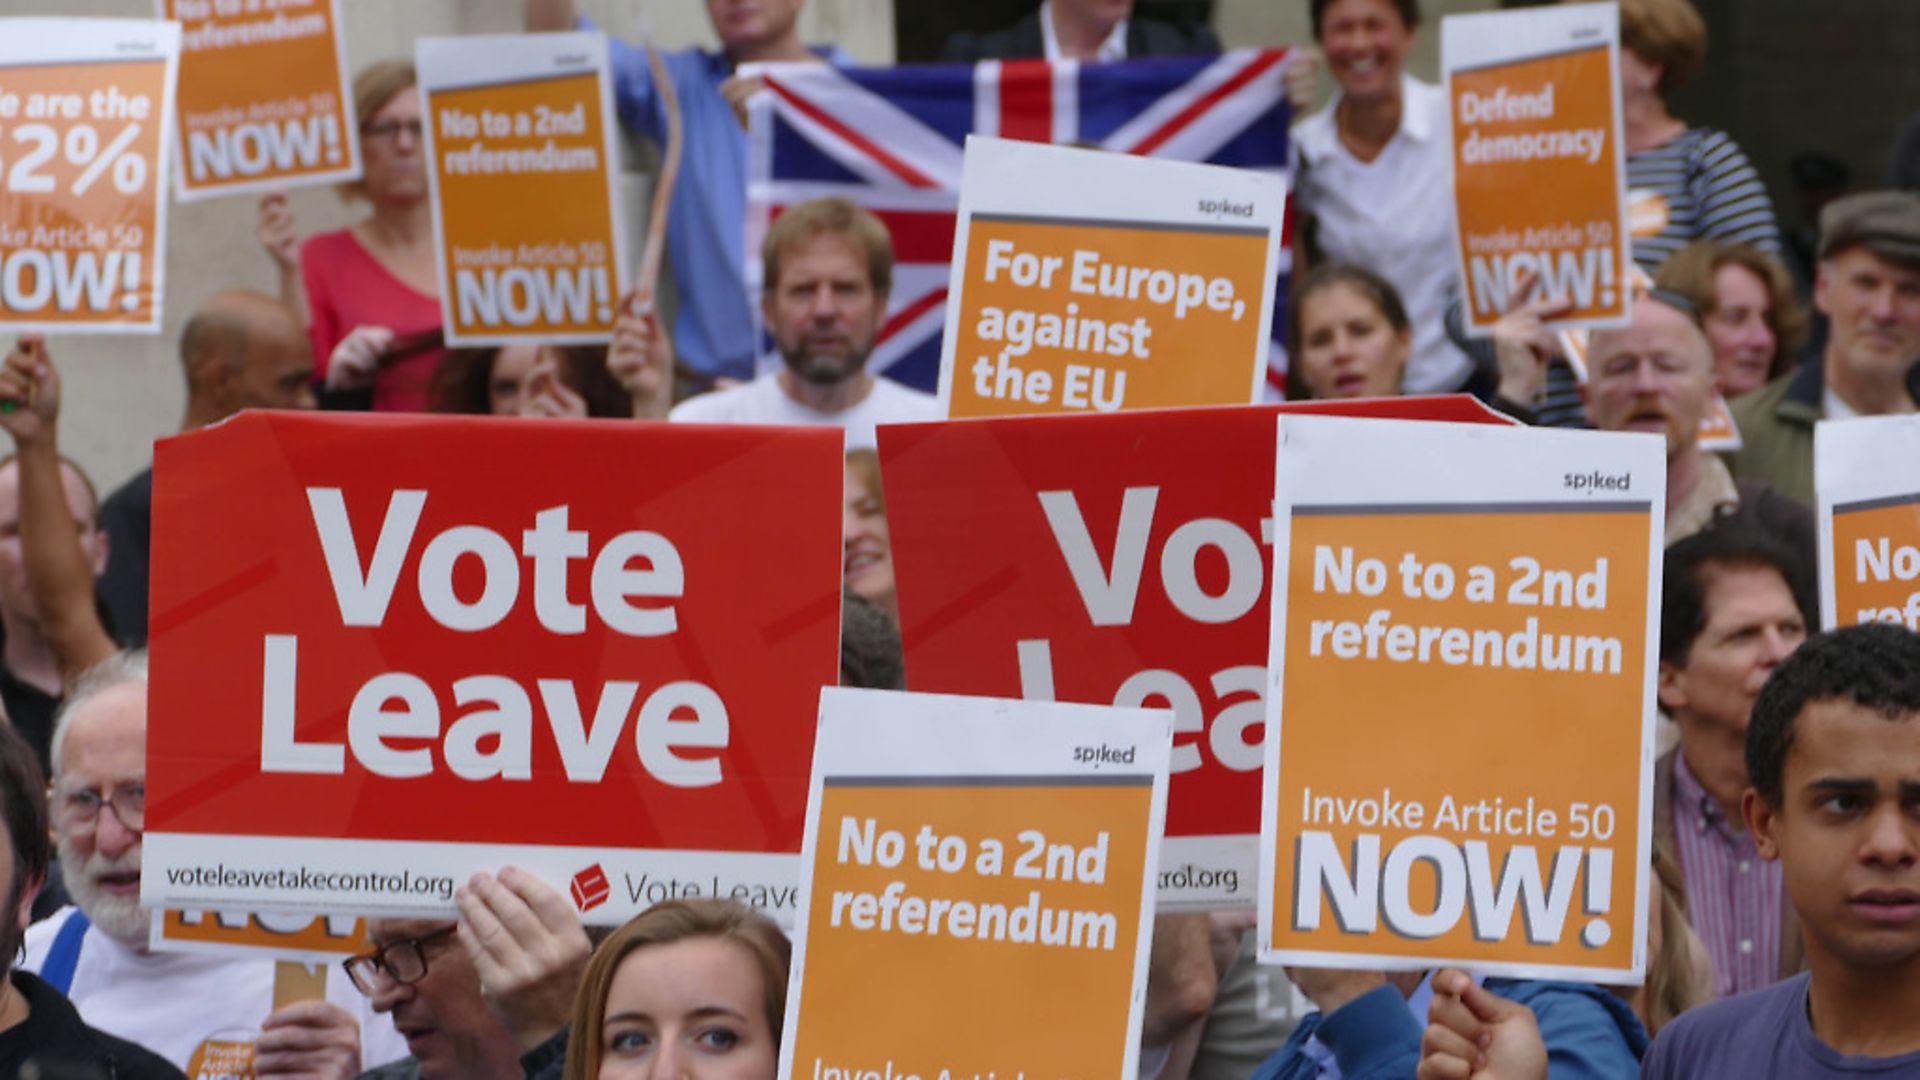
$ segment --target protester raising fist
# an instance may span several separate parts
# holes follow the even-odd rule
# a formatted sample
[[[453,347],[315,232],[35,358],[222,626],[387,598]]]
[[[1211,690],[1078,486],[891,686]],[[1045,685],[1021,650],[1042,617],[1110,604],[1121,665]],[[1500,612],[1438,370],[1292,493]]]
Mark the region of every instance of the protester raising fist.
[[[1418,1080],[1544,1080],[1548,1075],[1548,1053],[1533,1012],[1525,1005],[1494,995],[1457,969],[1443,969],[1433,977],[1434,994],[1429,1009],[1429,1024],[1422,1038]]]
[[[1497,398],[1530,409],[1537,405],[1545,391],[1548,363],[1561,352],[1557,336],[1546,320],[1565,313],[1573,305],[1570,297],[1555,298],[1541,295],[1539,278],[1530,271],[1521,270],[1513,296],[1513,306],[1493,325],[1492,336],[1498,372]]]
[[[47,641],[54,651],[64,684],[70,685],[80,673],[117,652],[94,607],[94,575],[80,542],[78,525],[67,505],[57,442],[57,422],[60,405],[60,381],[42,337],[23,334],[0,368],[0,424],[15,441],[19,471],[19,528],[23,562]]]

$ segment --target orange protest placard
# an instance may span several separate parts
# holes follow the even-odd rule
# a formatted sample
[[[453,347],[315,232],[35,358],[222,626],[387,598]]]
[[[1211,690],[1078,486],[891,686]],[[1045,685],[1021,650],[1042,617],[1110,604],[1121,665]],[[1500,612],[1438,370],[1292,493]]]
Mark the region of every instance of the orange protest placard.
[[[423,39],[415,47],[422,92],[446,334],[449,344],[494,344],[523,339],[555,344],[608,341],[625,277],[624,233],[613,180],[617,152],[604,37],[595,33],[493,37]]]
[[[151,945],[155,951],[201,952],[228,955],[264,956],[282,960],[333,961],[370,950],[371,944],[364,918],[333,916],[310,916],[277,912],[189,912],[166,910],[156,913]]]
[[[1726,400],[1722,395],[1716,393],[1702,418],[1697,437],[1700,448],[1712,452],[1739,450],[1743,444],[1739,430]]]
[[[1920,492],[1911,495],[1833,506],[1831,513],[1831,548],[1834,573],[1825,592],[1834,609],[1828,625],[1839,626],[1878,621],[1897,623],[1920,630]]]
[[[1136,1066],[1156,842],[1163,801],[1172,717],[1167,712],[827,689],[824,693],[803,869],[808,882],[791,975],[781,1075],[791,1078],[989,1076],[1131,1076]]]
[[[1860,418],[1819,423],[1815,435],[1816,490],[1819,507],[1822,622],[1829,628],[1885,621],[1920,630],[1920,467],[1920,425],[1912,416]]]
[[[1630,301],[1626,286],[1629,263],[1624,154],[1618,103],[1618,25],[1614,4],[1588,4],[1448,17],[1442,21],[1442,47],[1453,139],[1454,191],[1469,333],[1485,334],[1518,297],[1526,282],[1537,282],[1541,296],[1571,300],[1569,310],[1550,321],[1565,325],[1606,326],[1624,324]]]
[[[1657,606],[1664,468],[1657,441],[1592,433],[1539,431],[1283,417],[1276,536],[1276,578],[1263,851],[1262,952],[1268,960],[1332,967],[1461,966],[1520,975],[1636,976],[1643,968],[1652,682],[1651,627]]]
[[[952,418],[1246,403],[1255,401],[1266,358],[1284,185],[1278,178],[1208,167],[975,137],[968,141],[941,378],[941,395]]]
[[[280,0],[269,9],[235,0],[157,0],[160,15],[183,24],[181,65],[177,97],[177,189],[182,200],[248,191],[352,179],[360,174],[356,120],[349,87],[342,26],[335,0]]]
[[[0,327],[15,331],[82,332],[158,332],[161,316],[166,201],[161,195],[180,30],[171,23],[99,19],[7,19],[0,35]]]

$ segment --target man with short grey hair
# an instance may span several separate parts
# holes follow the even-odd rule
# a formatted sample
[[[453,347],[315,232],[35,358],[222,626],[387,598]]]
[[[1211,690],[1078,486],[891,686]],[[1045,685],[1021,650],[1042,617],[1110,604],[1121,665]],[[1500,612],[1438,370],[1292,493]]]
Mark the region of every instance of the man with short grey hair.
[[[1736,401],[1732,410],[1744,445],[1729,456],[1735,476],[1767,481],[1788,495],[1812,503],[1814,426],[1818,421],[1913,413],[1920,408],[1920,192],[1880,191],[1847,196],[1828,204],[1821,214],[1821,239],[1814,291],[1814,306],[1829,319],[1829,337],[1822,357]]]
[[[56,722],[52,752],[54,773],[50,811],[63,878],[74,903],[27,930],[25,967],[67,995],[90,1025],[153,1050],[188,1072],[213,1043],[252,1039],[256,1045],[255,1076],[303,1075],[395,1059],[405,1052],[391,1021],[374,1014],[339,971],[329,971],[327,1000],[296,1003],[275,1012],[273,962],[148,950],[152,914],[140,905],[140,873],[145,815],[147,672],[145,655],[116,654],[77,678]]]

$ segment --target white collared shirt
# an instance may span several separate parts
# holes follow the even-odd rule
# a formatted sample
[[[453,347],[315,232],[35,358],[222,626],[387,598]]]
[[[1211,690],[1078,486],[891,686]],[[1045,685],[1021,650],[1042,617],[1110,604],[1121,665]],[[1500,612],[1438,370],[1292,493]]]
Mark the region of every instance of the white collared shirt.
[[[1858,418],[1861,414],[1848,403],[1830,385],[1823,388],[1823,420],[1841,420]]]
[[[1094,60],[1100,62],[1118,61],[1128,59],[1127,38],[1129,19],[1123,18],[1113,28],[1096,50]],[[1043,37],[1045,58],[1048,62],[1057,62],[1066,59],[1062,52],[1053,20],[1053,0],[1044,0],[1038,13]]]
[[[1454,244],[1449,132],[1444,91],[1403,73],[1401,126],[1373,162],[1361,162],[1341,143],[1335,118],[1340,96],[1292,129],[1292,145],[1297,156],[1296,193],[1299,208],[1319,219],[1318,244],[1325,257],[1370,268],[1393,284],[1405,302],[1413,329],[1413,351],[1403,383],[1407,393],[1445,392],[1461,388],[1472,370],[1472,361],[1448,340],[1442,323],[1446,304],[1458,290],[1458,257]]]

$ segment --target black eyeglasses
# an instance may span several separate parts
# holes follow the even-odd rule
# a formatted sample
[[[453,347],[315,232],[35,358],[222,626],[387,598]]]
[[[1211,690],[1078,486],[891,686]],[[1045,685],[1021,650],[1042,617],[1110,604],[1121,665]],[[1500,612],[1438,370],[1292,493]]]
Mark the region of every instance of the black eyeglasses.
[[[413,984],[428,974],[428,966],[424,945],[452,935],[457,930],[457,924],[451,924],[426,934],[394,941],[369,953],[353,955],[341,962],[356,988],[365,995],[372,996],[378,991],[381,976],[400,984]]]
[[[416,118],[405,120],[388,120],[367,124],[360,129],[364,138],[389,141],[396,140],[403,131],[416,143],[422,140],[423,126],[422,120]]]
[[[142,832],[144,825],[144,780],[135,780],[114,787],[104,794],[96,789],[56,790],[53,809],[54,822],[64,831],[76,833],[92,831],[96,827],[103,807],[110,807],[125,828],[134,832]]]

